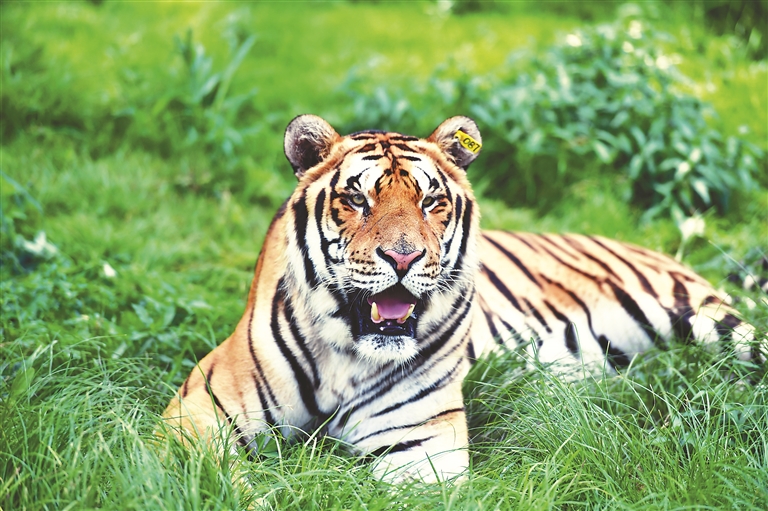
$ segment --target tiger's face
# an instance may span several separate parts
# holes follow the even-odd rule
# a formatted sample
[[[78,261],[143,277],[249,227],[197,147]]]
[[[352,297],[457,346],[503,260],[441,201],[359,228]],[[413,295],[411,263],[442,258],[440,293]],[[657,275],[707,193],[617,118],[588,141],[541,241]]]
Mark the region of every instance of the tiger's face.
[[[286,153],[299,178],[299,185],[292,199],[295,209],[298,203],[297,230],[303,230],[298,222],[308,222],[297,248],[305,253],[304,265],[311,264],[317,275],[316,281],[308,284],[327,288],[340,307],[332,313],[344,322],[348,330],[331,341],[338,345],[350,345],[363,357],[377,362],[406,361],[416,356],[428,336],[444,323],[457,294],[469,292],[477,265],[475,245],[478,217],[473,196],[465,175],[466,168],[476,155],[455,137],[458,131],[480,145],[480,136],[473,121],[462,116],[445,121],[427,140],[393,133],[364,132],[341,137],[323,120],[314,116],[300,116],[291,123],[286,132]]]

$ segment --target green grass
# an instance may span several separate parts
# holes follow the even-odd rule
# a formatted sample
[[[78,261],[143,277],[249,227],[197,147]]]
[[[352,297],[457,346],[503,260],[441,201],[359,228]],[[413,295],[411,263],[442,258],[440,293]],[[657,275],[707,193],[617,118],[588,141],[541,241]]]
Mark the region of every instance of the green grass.
[[[768,408],[765,377],[697,347],[682,346],[643,357],[624,376],[564,385],[542,370],[522,372],[523,362],[516,353],[479,363],[465,385],[473,435],[471,476],[464,481],[431,486],[411,484],[393,488],[371,479],[367,464],[347,455],[342,445],[328,438],[277,446],[278,450],[256,462],[222,463],[202,446],[189,448],[153,437],[161,411],[195,362],[229,334],[241,315],[257,254],[273,213],[295,182],[282,153],[282,130],[295,113],[316,112],[339,124],[349,122],[345,82],[354,68],[374,86],[426,79],[451,57],[477,75],[494,71],[514,48],[544,46],[585,23],[578,11],[564,15],[523,5],[460,17],[435,13],[435,4],[317,3],[287,6],[274,3],[15,3],[1,5],[3,139],[0,150],[2,216],[0,312],[0,501],[2,509],[299,509],[766,509],[768,505]],[[641,223],[642,213],[625,201],[626,184],[620,177],[597,174],[569,188],[564,200],[551,208],[513,208],[497,199],[480,199],[486,228],[599,233],[675,254],[681,237],[671,218]],[[711,36],[676,11],[651,21],[678,37],[683,70],[719,114],[716,127],[729,136],[746,124],[748,138],[766,150],[766,64],[747,60],[730,39]],[[184,101],[188,71],[174,49],[174,34],[183,38],[188,27],[213,59],[213,72],[223,71],[239,43],[253,33],[257,41],[233,77],[230,98],[258,89],[243,109],[234,109],[234,129],[258,128],[230,157],[220,151],[222,138],[197,146],[163,129],[178,126],[179,109],[157,107],[162,98]],[[726,274],[767,251],[768,197],[764,192],[746,193],[726,217],[707,212],[705,236],[686,244],[683,258],[713,282],[759,303],[752,310],[742,301],[737,307],[764,333],[768,328],[768,308],[757,294],[736,291],[725,282]],[[33,244],[40,231],[51,245]],[[472,170],[482,171],[482,155]]]

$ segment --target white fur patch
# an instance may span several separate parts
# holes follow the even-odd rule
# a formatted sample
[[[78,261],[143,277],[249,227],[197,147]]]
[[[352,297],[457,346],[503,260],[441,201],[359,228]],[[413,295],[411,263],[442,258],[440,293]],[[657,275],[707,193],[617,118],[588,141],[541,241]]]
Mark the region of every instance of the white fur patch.
[[[369,334],[360,337],[355,346],[356,352],[363,358],[375,364],[380,365],[393,361],[398,364],[403,364],[414,358],[418,352],[418,348],[416,340],[408,336],[388,336],[373,334]]]

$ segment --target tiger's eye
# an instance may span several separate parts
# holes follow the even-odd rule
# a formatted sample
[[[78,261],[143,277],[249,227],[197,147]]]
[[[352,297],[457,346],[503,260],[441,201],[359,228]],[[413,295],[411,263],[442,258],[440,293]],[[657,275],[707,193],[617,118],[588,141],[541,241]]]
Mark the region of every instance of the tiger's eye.
[[[422,207],[426,208],[432,206],[435,202],[435,198],[433,197],[427,196],[429,197],[425,197],[422,201]]]
[[[355,205],[360,206],[364,205],[366,202],[365,196],[362,194],[355,194],[351,196],[351,200]]]

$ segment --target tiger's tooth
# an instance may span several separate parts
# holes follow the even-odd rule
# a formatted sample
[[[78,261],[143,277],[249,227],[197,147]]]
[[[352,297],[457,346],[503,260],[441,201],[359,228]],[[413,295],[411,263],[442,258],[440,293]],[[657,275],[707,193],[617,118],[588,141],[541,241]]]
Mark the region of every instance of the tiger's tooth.
[[[405,316],[397,320],[397,322],[401,324],[403,323],[410,317],[414,310],[415,306],[415,304],[411,304],[407,313]]]
[[[378,311],[378,306],[376,302],[372,302],[371,305],[371,319],[376,323],[378,323],[382,321],[382,319]]]

